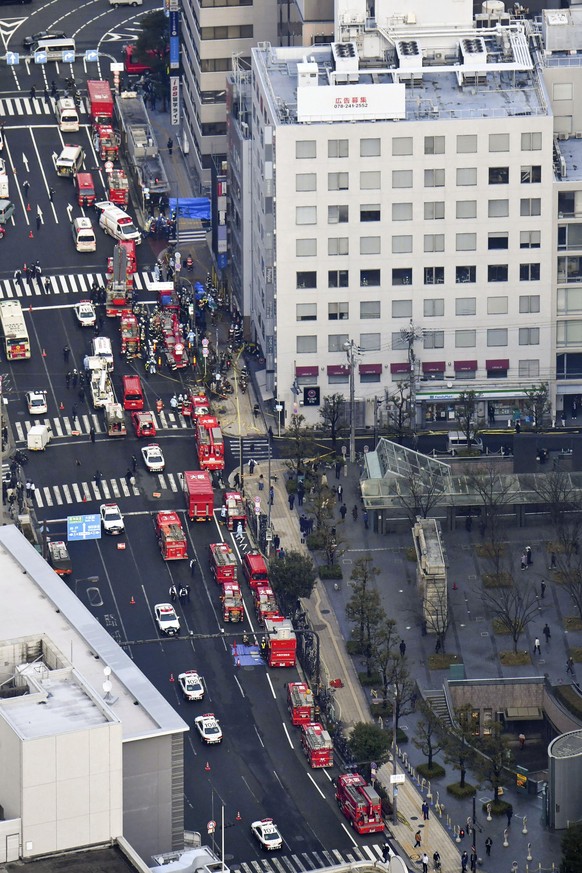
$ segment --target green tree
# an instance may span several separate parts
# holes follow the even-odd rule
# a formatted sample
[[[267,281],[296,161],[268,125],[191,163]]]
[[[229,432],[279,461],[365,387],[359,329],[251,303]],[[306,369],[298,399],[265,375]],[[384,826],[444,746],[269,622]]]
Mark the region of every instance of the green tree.
[[[147,13],[141,20],[141,30],[138,36],[135,47],[136,60],[147,62],[151,69],[152,75],[158,96],[162,96],[164,112],[166,108],[169,85],[168,68],[169,48],[169,20],[162,9]]]
[[[356,761],[360,765],[374,761],[381,762],[387,758],[391,743],[391,735],[373,723],[360,722],[355,724],[349,738],[348,745]]]
[[[477,424],[476,419],[478,396],[474,390],[469,390],[460,392],[455,409],[455,414],[459,427],[465,438],[468,450],[470,447],[471,438],[477,433]]]
[[[306,418],[303,415],[294,413],[290,418],[289,424],[286,431],[286,436],[290,443],[290,451],[291,457],[288,463],[289,469],[293,471],[297,478],[304,472],[305,460],[313,454],[314,445],[313,434],[311,429],[305,425]]]
[[[562,837],[561,844],[562,857],[560,867],[560,873],[582,873],[582,826],[579,822],[570,825]]]
[[[285,612],[291,612],[298,598],[309,598],[313,590],[316,579],[316,569],[310,557],[300,552],[291,550],[286,553],[284,558],[275,557],[270,561],[269,570],[269,578]]]
[[[502,733],[501,726],[497,723],[492,723],[490,735],[479,738],[476,742],[476,746],[480,754],[474,755],[473,764],[480,781],[488,783],[491,787],[494,795],[494,803],[499,801],[499,790],[503,780],[504,770],[510,767],[511,755],[506,738]]]
[[[343,395],[339,393],[335,393],[324,397],[321,405],[319,411],[321,422],[326,432],[328,432],[335,451],[337,440],[345,423],[345,399]]]
[[[551,412],[551,407],[549,386],[547,382],[543,382],[538,385],[524,391],[525,395],[525,408],[532,420],[532,425],[534,430],[538,431],[542,429],[545,421],[549,416]]]
[[[352,594],[346,606],[346,618],[355,626],[352,630],[352,638],[357,652],[365,657],[368,677],[372,675],[373,652],[373,640],[376,629],[385,616],[378,591],[372,587],[375,578],[378,574],[378,570],[372,565],[371,558],[360,558],[354,565],[351,577],[352,583]]]
[[[430,771],[433,766],[433,757],[443,749],[443,743],[440,739],[441,724],[439,719],[431,706],[427,703],[421,700],[418,705],[421,715],[416,727],[416,737],[412,740],[415,747],[420,750],[427,759],[427,765]]]

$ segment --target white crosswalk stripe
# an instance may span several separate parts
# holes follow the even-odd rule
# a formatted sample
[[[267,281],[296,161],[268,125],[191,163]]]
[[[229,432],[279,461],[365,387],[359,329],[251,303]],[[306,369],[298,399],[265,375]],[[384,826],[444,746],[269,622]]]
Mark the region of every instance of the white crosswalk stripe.
[[[47,276],[41,276],[41,278],[28,281],[23,276],[18,280],[13,278],[0,280],[0,299],[10,299],[17,298],[55,296],[74,294],[83,297],[89,297],[94,280],[102,287],[106,282],[106,276],[102,273],[94,274],[72,273]],[[135,285],[138,292],[147,295],[151,281],[149,272],[135,273]],[[51,288],[46,289],[45,284],[48,277]],[[147,296],[141,299],[148,300]],[[150,302],[155,302],[153,298]]]
[[[124,478],[118,479],[103,479],[98,484],[94,481],[37,487],[34,496],[37,507],[41,508],[79,503],[87,501],[113,501],[123,497],[140,496],[139,485],[128,486]]]
[[[53,98],[45,99],[43,94],[32,98],[24,96],[5,98],[0,99],[0,117],[11,117],[37,115],[48,116],[52,117],[56,125],[54,102]],[[87,111],[83,100],[77,110],[80,116],[85,115]]]
[[[74,423],[70,416],[65,416],[42,419],[42,422],[52,429],[53,438],[69,436],[76,434],[86,437],[90,436],[90,430],[92,425],[98,435],[106,432],[103,420],[96,412],[80,413]],[[153,414],[157,431],[165,430],[186,429],[190,427],[188,420],[177,413],[169,413],[167,416],[163,413]],[[15,431],[17,443],[26,443],[27,435],[32,426],[39,424],[41,420],[27,420],[21,421],[14,421],[13,426]],[[174,480],[174,474],[167,474],[170,488],[175,492],[180,490],[180,483]]]

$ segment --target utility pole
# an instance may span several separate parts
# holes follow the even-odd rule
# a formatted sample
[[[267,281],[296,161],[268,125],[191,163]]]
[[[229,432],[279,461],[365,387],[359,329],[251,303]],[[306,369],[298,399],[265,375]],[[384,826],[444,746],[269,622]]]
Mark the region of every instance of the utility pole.
[[[354,464],[356,459],[355,438],[355,371],[356,357],[360,355],[361,351],[360,347],[355,344],[354,340],[349,339],[344,345],[347,357],[349,370],[350,416],[349,461]]]
[[[407,343],[408,351],[408,360],[410,371],[410,404],[411,408],[410,412],[411,426],[414,435],[416,431],[416,356],[414,349],[414,345],[416,341],[422,339],[425,333],[423,329],[416,327],[411,319],[408,327],[401,329],[400,333],[403,340]]]

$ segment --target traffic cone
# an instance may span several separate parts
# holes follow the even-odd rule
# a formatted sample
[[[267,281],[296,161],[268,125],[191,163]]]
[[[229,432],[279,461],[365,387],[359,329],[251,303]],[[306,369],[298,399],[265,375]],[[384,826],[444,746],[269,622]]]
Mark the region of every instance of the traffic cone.
[[[170,680],[169,678],[170,683],[174,683],[175,680],[174,679],[173,673],[170,674]]]
[[[240,811],[237,811],[235,818],[236,821],[241,821],[242,819],[242,815],[241,817]]]
[[[60,411],[64,411],[64,405],[62,401],[61,401],[59,405],[59,409]]]
[[[86,494],[83,494],[82,502],[86,503],[87,502],[87,498]]]
[[[32,304],[30,304],[29,307],[29,312],[32,313]]]
[[[45,349],[43,347],[42,352],[42,357],[45,358],[46,358],[47,354]]]
[[[206,772],[209,772],[211,769],[209,762],[207,761],[204,769],[205,769]]]
[[[27,203],[26,211],[30,212],[31,210],[31,208],[30,203]]]
[[[135,605],[136,602],[134,596],[132,595],[130,599],[130,605]]]
[[[457,586],[456,582],[453,582],[452,590],[458,590],[458,586]]]
[[[33,239],[34,237],[32,229],[29,232],[29,239]]]

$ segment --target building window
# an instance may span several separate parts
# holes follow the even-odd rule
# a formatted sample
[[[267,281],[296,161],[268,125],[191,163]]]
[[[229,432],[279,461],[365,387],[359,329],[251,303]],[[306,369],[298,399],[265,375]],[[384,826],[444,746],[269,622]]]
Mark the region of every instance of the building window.
[[[455,330],[455,348],[474,348],[476,345],[476,330],[472,330]]]
[[[317,271],[297,271],[296,276],[296,285],[297,289],[315,289],[317,286]]]
[[[457,284],[468,283],[476,283],[476,266],[457,266],[455,274]]]
[[[301,304],[296,304],[296,321],[315,321],[317,318],[317,303],[303,303]]]
[[[328,288],[343,288],[349,286],[349,271],[345,270],[330,270],[328,273]]]
[[[488,217],[492,218],[497,217],[507,217],[509,214],[509,199],[496,199],[488,201]]]
[[[532,263],[530,264],[520,264],[520,281],[538,281],[540,278],[540,263]]]
[[[392,318],[412,318],[412,300],[392,300]]]
[[[508,152],[510,147],[509,137],[508,133],[489,134],[489,152]]]
[[[391,347],[393,351],[400,350],[408,350],[408,342],[404,333],[399,331],[397,332],[392,332],[391,339]]]
[[[489,264],[488,267],[488,282],[508,282],[508,265],[493,265]]]
[[[489,167],[489,185],[500,184],[509,184],[509,167]]]
[[[392,189],[403,188],[411,188],[413,183],[413,175],[412,170],[392,170]]]
[[[522,198],[520,201],[520,214],[522,217],[529,216],[541,216],[541,198]]]
[[[476,233],[458,233],[456,236],[456,251],[476,251]]]
[[[567,257],[558,257],[558,266],[557,279],[558,283],[572,282],[579,283],[582,279],[582,257],[578,256],[571,256]]]
[[[334,302],[332,303],[328,303],[328,320],[347,320],[349,317],[349,306],[348,302]]]
[[[541,182],[541,165],[529,165],[521,167],[521,184],[532,184]]]
[[[458,154],[467,153],[477,153],[477,135],[457,135],[456,149]]]
[[[360,301],[360,320],[377,319],[381,318],[381,305],[380,301]]]
[[[444,252],[444,234],[426,234],[424,237],[424,252]]]
[[[317,255],[317,239],[298,239],[296,242],[296,257],[312,257]]]
[[[296,336],[296,352],[301,354],[306,353],[317,353],[317,335],[311,335],[309,336]]]
[[[508,313],[508,296],[493,296],[487,298],[487,315],[499,315]]]
[[[245,39],[253,39],[253,25],[230,25],[228,26],[202,27],[200,30],[201,40]]]
[[[349,220],[349,209],[348,205],[335,205],[331,206],[328,206],[328,224],[343,223],[347,223]]]
[[[534,379],[539,377],[540,369],[540,364],[539,360],[531,359],[533,360],[522,360],[518,362],[518,376],[523,379],[534,378]]]
[[[426,169],[424,172],[424,187],[444,187],[445,183],[445,169]]]
[[[526,151],[541,150],[542,146],[542,136],[541,132],[534,132],[530,133],[521,133],[521,150]]]
[[[423,335],[423,345],[424,349],[431,349],[444,348],[444,331],[425,331]]]
[[[487,329],[487,347],[498,347],[507,346],[508,342],[508,332],[507,328]]]
[[[328,191],[344,190],[348,190],[349,186],[349,173],[345,172],[339,173],[328,173]]]
[[[392,237],[392,247],[391,249],[393,254],[406,253],[411,253],[413,249],[413,239],[412,235],[399,235]]]
[[[392,268],[392,286],[410,285],[412,282],[412,268]]]
[[[296,174],[296,192],[316,191],[316,181],[317,177],[315,173],[311,173],[307,174]]]
[[[381,236],[368,236],[366,237],[360,237],[360,255],[380,254],[381,250]]]
[[[558,248],[563,250],[576,249],[582,249],[582,224],[578,223],[571,223],[573,224],[559,225],[558,228]]]
[[[347,371],[344,373],[328,374],[328,384],[332,385],[333,384],[347,384],[349,381],[349,375]]]
[[[580,346],[582,343],[582,320],[577,319],[569,321],[560,321],[557,325],[557,339],[556,337],[557,346],[561,347]]]
[[[377,190],[381,188],[381,171],[362,171],[360,174],[360,190]]]
[[[381,333],[361,333],[360,336],[359,346],[364,351],[379,351],[381,348]]]
[[[360,222],[379,222],[381,219],[381,209],[380,204],[362,204],[360,207]]]
[[[457,168],[456,175],[456,180],[457,186],[473,186],[477,185],[477,168]]]
[[[345,347],[348,342],[348,334],[340,334],[336,335],[328,335],[328,352],[345,352]]]
[[[301,206],[296,208],[296,225],[311,225],[317,223],[317,206]]]
[[[461,380],[465,381],[470,380],[476,380],[476,370],[455,370],[455,380],[457,381]]]
[[[509,236],[508,232],[493,232],[488,234],[488,250],[507,250],[508,246]]]
[[[339,255],[340,256],[344,256],[349,254],[349,238],[328,238],[328,255],[333,256]]]
[[[541,231],[520,231],[520,248],[541,248]]]
[[[428,298],[424,300],[423,307],[424,317],[439,317],[444,316],[444,298]]]
[[[444,282],[444,267],[424,267],[424,285],[443,284]]]
[[[445,218],[445,205],[444,201],[437,201],[433,202],[424,202],[424,220],[439,220]]]
[[[470,297],[468,298],[457,298],[455,302],[455,314],[458,316],[471,316],[476,314],[476,297]]]
[[[334,139],[328,141],[328,158],[345,158],[349,157],[349,143],[347,139]]]
[[[392,203],[392,221],[407,221],[412,219],[413,213],[413,204],[408,202],[404,203]]]
[[[360,271],[360,287],[379,287],[381,283],[381,273],[380,269],[366,269]]]
[[[445,150],[445,136],[424,136],[424,154],[427,155],[444,154]]]
[[[540,295],[519,295],[519,312],[522,314],[534,314],[540,312]]]
[[[539,345],[539,337],[540,335],[538,327],[526,327],[524,328],[519,328],[519,345]]]
[[[381,156],[381,142],[380,138],[365,138],[360,140],[360,157]]]
[[[392,156],[409,156],[413,154],[413,137],[396,137],[392,139]]]
[[[473,200],[468,200],[464,201],[456,201],[456,219],[472,219],[476,218],[477,210],[477,201]]]
[[[317,153],[316,148],[316,140],[300,140],[296,142],[296,159],[311,159],[316,158]]]

